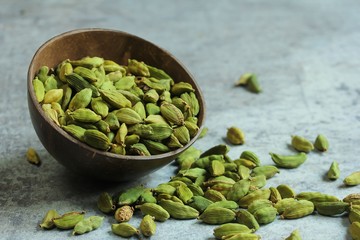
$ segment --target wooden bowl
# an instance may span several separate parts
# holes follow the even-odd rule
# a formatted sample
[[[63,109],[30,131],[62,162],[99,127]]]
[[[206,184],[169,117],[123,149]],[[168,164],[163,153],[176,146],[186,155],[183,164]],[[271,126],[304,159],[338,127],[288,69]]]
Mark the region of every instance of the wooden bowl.
[[[41,66],[54,67],[64,59],[79,59],[86,56],[97,56],[116,61],[121,64],[127,64],[127,60],[131,58],[143,61],[148,64],[165,70],[176,82],[183,81],[190,83],[196,91],[200,106],[200,112],[198,116],[198,124],[201,131],[204,120],[204,113],[205,109],[204,100],[200,89],[193,77],[177,59],[168,52],[152,43],[141,38],[121,31],[102,29],[80,29],[61,34],[45,42],[36,52],[29,66],[27,83],[28,93],[28,106],[33,126],[40,140],[49,153],[60,163],[69,169],[77,173],[104,180],[115,181],[126,181],[135,179],[146,175],[168,164],[196,141],[200,132],[184,147],[167,153],[150,156],[124,156],[98,150],[91,147],[79,141],[71,136],[45,116],[43,111],[35,96],[32,81]]]

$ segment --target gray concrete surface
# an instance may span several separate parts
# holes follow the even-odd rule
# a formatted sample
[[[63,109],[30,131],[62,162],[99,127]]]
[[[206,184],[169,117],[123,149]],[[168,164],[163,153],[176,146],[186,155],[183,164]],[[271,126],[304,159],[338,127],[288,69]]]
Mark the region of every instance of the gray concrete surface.
[[[195,77],[204,93],[207,105],[206,124],[210,129],[208,136],[194,145],[203,151],[222,142],[227,127],[234,125],[241,127],[246,133],[246,145],[231,147],[230,156],[236,158],[245,149],[253,150],[260,156],[263,164],[273,164],[267,152],[273,151],[285,154],[293,152],[288,147],[290,135],[297,134],[313,139],[320,133],[327,135],[330,142],[330,150],[323,154],[312,152],[303,166],[294,170],[282,170],[280,174],[268,181],[267,187],[287,183],[297,191],[321,191],[342,198],[350,193],[359,192],[359,187],[345,188],[342,184],[342,178],[356,170],[360,170],[360,13],[360,2],[355,0],[289,1],[284,0],[266,1],[204,1],[107,1],[103,0],[85,1],[62,1],[0,0],[0,134],[1,138],[0,157],[0,239],[120,239],[111,233],[110,228],[113,219],[108,216],[100,229],[82,236],[72,237],[69,231],[44,231],[36,227],[48,209],[54,208],[62,213],[73,210],[86,210],[89,215],[100,214],[96,208],[96,199],[102,191],[116,192],[141,183],[153,187],[171,177],[177,167],[171,164],[152,174],[136,181],[125,184],[109,184],[81,178],[67,171],[48,154],[37,138],[29,117],[26,99],[26,77],[28,65],[37,48],[46,40],[63,32],[77,28],[100,27],[126,31],[149,40],[173,53],[189,70]],[[349,223],[346,217],[327,217],[313,215],[299,220],[278,220],[261,228],[258,232],[264,240],[284,239],[297,227],[305,240],[318,239],[351,239],[347,230]],[[194,220],[184,221],[170,220],[158,225],[157,233],[151,239],[213,239],[212,232],[213,226],[206,226]],[[251,71],[257,73],[264,91],[257,96],[241,88],[234,88],[233,84],[242,73]],[[338,181],[330,182],[323,178],[332,160],[338,160],[342,174]],[[28,147],[36,148],[44,162],[40,168],[26,163],[25,153]],[[138,214],[131,222],[136,226],[140,219]]]

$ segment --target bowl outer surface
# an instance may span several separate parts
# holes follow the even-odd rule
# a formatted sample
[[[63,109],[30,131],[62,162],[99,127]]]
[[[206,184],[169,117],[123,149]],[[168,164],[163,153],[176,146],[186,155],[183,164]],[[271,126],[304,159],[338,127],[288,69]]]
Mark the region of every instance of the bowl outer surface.
[[[86,56],[96,56],[115,61],[121,64],[126,65],[129,58],[137,59],[151,65],[162,69],[168,73],[176,82],[182,81],[191,83],[195,90],[201,108],[198,116],[200,129],[202,129],[204,118],[205,105],[201,91],[186,68],[168,52],[153,44],[136,36],[124,32],[104,29],[80,29],[61,34],[51,39],[45,43],[38,49],[33,58],[29,67],[28,74],[28,104],[31,120],[35,130],[40,140],[49,153],[59,162],[69,169],[80,174],[98,178],[103,180],[116,181],[126,181],[138,178],[146,175],[160,168],[174,160],[179,154],[193,144],[197,138],[200,132],[184,147],[164,154],[154,155],[150,157],[138,156],[122,156],[115,154],[94,149],[72,137],[64,131],[44,115],[41,105],[37,103],[32,84],[32,80],[41,66],[45,65],[53,68],[62,61],[66,59],[79,59]]]

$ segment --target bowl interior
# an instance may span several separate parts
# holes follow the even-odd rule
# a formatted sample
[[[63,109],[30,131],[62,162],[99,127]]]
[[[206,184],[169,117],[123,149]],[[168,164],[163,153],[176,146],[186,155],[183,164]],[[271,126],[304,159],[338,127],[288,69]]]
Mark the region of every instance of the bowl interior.
[[[143,61],[148,64],[163,69],[177,82],[182,81],[190,83],[196,91],[200,106],[200,111],[198,117],[198,124],[201,130],[203,126],[205,105],[201,91],[192,76],[178,60],[168,52],[150,42],[138,37],[124,32],[104,29],[82,29],[61,34],[44,43],[35,54],[28,69],[28,103],[31,119],[36,132],[40,140],[49,153],[59,162],[72,171],[105,180],[116,181],[125,181],[138,178],[156,170],[174,160],[176,156],[193,144],[201,131],[184,147],[167,153],[150,156],[124,156],[98,150],[92,148],[69,135],[45,116],[41,106],[37,103],[32,84],[32,80],[41,66],[54,67],[65,59],[79,59],[86,56],[96,56],[115,61],[121,64],[127,64],[127,60],[131,58]]]

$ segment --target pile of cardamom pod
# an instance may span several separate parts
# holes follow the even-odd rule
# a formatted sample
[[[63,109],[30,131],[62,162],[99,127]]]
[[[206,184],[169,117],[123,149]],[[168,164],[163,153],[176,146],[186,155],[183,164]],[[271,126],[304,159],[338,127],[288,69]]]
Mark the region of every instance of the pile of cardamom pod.
[[[194,89],[191,84],[184,82],[175,83],[171,77],[162,70],[133,59],[128,59],[128,65],[121,65],[111,60],[105,60],[99,57],[85,57],[79,60],[64,60],[54,69],[50,69],[46,66],[42,66],[32,82],[36,97],[46,115],[59,126],[72,136],[94,148],[123,155],[139,155],[146,156],[168,152],[174,149],[183,147],[196,135],[199,129],[197,116],[200,108]]]
[[[112,196],[105,191],[100,195],[97,202],[98,209],[105,214],[112,215],[118,223],[112,224],[111,228],[113,233],[122,237],[130,237],[136,235],[151,236],[156,233],[156,221],[163,222],[170,218],[179,219],[197,219],[207,224],[218,225],[212,232],[217,239],[238,240],[257,240],[261,237],[255,233],[262,225],[269,224],[278,218],[285,219],[297,219],[316,213],[321,215],[334,217],[348,215],[351,224],[349,230],[353,239],[359,239],[360,227],[360,193],[349,194],[342,200],[335,196],[319,192],[303,192],[297,193],[289,186],[284,184],[274,187],[264,188],[268,179],[280,173],[280,169],[297,168],[306,161],[306,154],[315,148],[319,151],[326,151],[329,145],[325,135],[318,135],[314,144],[300,136],[292,136],[291,145],[301,153],[287,156],[269,153],[275,165],[262,165],[258,156],[253,151],[243,151],[238,159],[232,160],[228,154],[230,148],[224,144],[217,145],[202,153],[194,147],[190,147],[176,159],[179,169],[176,175],[172,177],[169,182],[159,184],[154,188],[147,188],[143,186],[135,186],[117,195]],[[74,234],[82,234],[96,229],[90,218],[84,219],[83,212],[73,212],[54,216],[54,210],[50,210],[39,225],[43,228],[74,228]],[[237,127],[230,127],[227,135],[229,142],[245,143],[244,134]],[[355,172],[343,179],[344,185],[351,186],[360,184],[360,172]],[[138,228],[128,223],[136,210],[140,211],[144,216]],[[333,163],[327,174],[329,179],[336,180],[339,176],[339,170],[338,165]],[[286,240],[297,240],[302,239],[299,230],[295,229]],[[99,216],[91,216],[98,221]],[[60,225],[63,221],[67,226]]]
[[[142,186],[133,187],[117,196],[112,196],[108,193],[102,193],[97,202],[98,208],[104,213],[113,214],[118,223],[112,225],[113,233],[123,237],[128,237],[142,233],[145,237],[155,234],[156,228],[155,221],[163,222],[169,218],[180,219],[197,219],[205,223],[217,225],[213,233],[217,239],[240,240],[256,240],[261,238],[255,233],[261,225],[268,224],[276,220],[279,214],[281,219],[295,219],[304,217],[314,213],[326,216],[341,216],[348,214],[351,225],[349,230],[353,239],[359,239],[360,223],[360,193],[350,194],[342,200],[335,196],[319,192],[303,192],[297,193],[289,186],[284,184],[274,187],[264,188],[268,179],[279,173],[279,168],[296,168],[305,162],[307,153],[315,148],[319,151],[326,151],[328,147],[328,142],[324,135],[318,135],[314,144],[301,136],[292,136],[291,145],[301,153],[288,156],[269,153],[275,165],[262,165],[258,156],[253,151],[243,151],[238,159],[232,160],[228,155],[229,147],[223,144],[215,146],[202,153],[192,146],[177,158],[179,169],[178,173],[168,182],[159,184],[156,188],[146,188]],[[136,210],[140,210],[145,217],[140,224],[140,230],[128,223]],[[355,172],[344,179],[344,184],[350,186],[360,184],[360,172]],[[339,175],[338,165],[335,169],[332,164],[327,175],[332,180],[337,179]],[[295,229],[286,240],[301,239],[299,230]],[[228,136],[239,136],[243,138],[244,134],[228,134]]]

